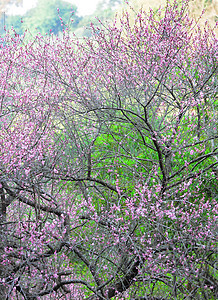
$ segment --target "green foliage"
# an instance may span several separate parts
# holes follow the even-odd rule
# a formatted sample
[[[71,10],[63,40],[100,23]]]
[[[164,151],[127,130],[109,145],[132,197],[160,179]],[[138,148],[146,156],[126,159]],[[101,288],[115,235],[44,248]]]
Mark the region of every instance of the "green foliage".
[[[101,25],[98,20],[99,19],[104,22],[113,19],[115,12],[115,8],[122,2],[119,0],[104,1],[99,2],[97,8],[93,14],[81,17],[78,16],[78,11],[76,6],[64,1],[54,0],[39,0],[36,7],[29,10],[23,15],[6,15],[5,20],[4,20],[2,16],[0,20],[2,25],[0,33],[3,34],[4,32],[3,23],[5,22],[6,28],[9,29],[13,26],[17,34],[22,35],[27,28],[30,30],[31,34],[35,34],[35,32],[39,32],[43,35],[50,32],[51,29],[54,34],[61,33],[66,24],[69,28],[79,36],[91,36],[90,23],[96,24],[101,27]],[[64,26],[61,26],[61,22],[57,12],[57,8],[59,8],[59,14],[62,19]]]
[[[11,16],[10,14],[6,18],[6,27],[8,30],[12,26],[18,34],[23,34],[26,29],[30,30],[31,34],[36,34],[34,33],[39,32],[43,35],[50,32],[50,30],[55,34],[59,34],[64,29],[65,25],[69,26],[73,29],[75,29],[82,18],[77,15],[77,8],[76,6],[64,1],[54,0],[46,0],[48,1],[39,0],[37,6],[27,11],[23,16],[17,15]],[[59,10],[59,14],[63,22],[63,26],[61,25],[61,21],[58,15],[57,7]]]
[[[19,35],[23,34],[23,30],[22,19],[23,19],[21,15],[8,15],[10,16],[6,16],[5,23],[6,23],[6,27],[7,29],[11,27],[13,27]],[[0,32],[3,33],[3,30]]]
[[[27,12],[26,16],[24,18],[24,26],[30,29],[31,32],[35,31],[35,28],[43,34],[48,33],[51,29],[54,34],[57,34],[62,31],[61,22],[58,15],[57,8],[59,8],[59,13],[62,19],[64,24],[69,24],[71,21],[71,16],[74,20],[73,27],[77,25],[80,19],[76,14],[77,10],[76,6],[75,6],[63,1],[54,0],[42,1],[44,0],[39,0],[38,5],[34,8]],[[72,17],[72,11],[74,12]]]
[[[147,173],[152,167],[152,160],[157,159],[157,155],[155,151],[146,147],[143,144],[140,134],[136,132],[131,125],[127,127],[117,124],[112,124],[108,129],[108,133],[104,133],[97,137],[94,145],[95,149],[92,159],[96,169],[98,170],[98,176],[101,178],[107,179],[114,184],[119,177],[119,184],[127,190],[134,193],[134,185],[135,178],[139,178],[141,173]],[[148,136],[145,140],[148,144],[152,144]],[[111,159],[115,162],[111,165]],[[135,168],[135,174],[131,171]]]

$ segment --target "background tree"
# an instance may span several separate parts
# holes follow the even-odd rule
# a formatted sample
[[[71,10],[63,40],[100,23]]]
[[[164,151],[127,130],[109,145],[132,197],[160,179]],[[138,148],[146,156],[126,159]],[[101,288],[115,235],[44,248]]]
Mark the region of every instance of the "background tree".
[[[23,16],[19,15],[5,15],[4,20],[2,17],[2,24],[4,23],[7,29],[9,29],[13,26],[17,33],[18,34],[23,35],[27,27],[33,35],[34,32],[39,32],[44,35],[46,33],[50,32],[50,28],[54,34],[61,34],[63,27],[67,26],[71,28],[71,31],[75,33],[78,37],[85,36],[91,36],[90,22],[99,26],[103,26],[99,23],[99,19],[103,22],[110,21],[113,19],[117,8],[120,1],[106,1],[100,2],[93,14],[88,16],[78,17],[77,12],[77,6],[67,3],[63,1],[56,1],[52,0],[46,2],[44,1],[38,2],[36,7],[26,12]],[[2,25],[2,35],[5,31]],[[60,17],[62,18],[63,26],[61,26],[61,22]],[[57,8],[59,8],[59,13],[57,12]]]
[[[23,24],[23,16],[21,15],[5,15],[5,17],[4,21],[2,20],[4,23],[5,27],[2,27],[1,34],[4,35],[5,33],[5,29],[8,30],[10,30],[12,28],[17,31],[15,32],[20,35],[23,35],[24,31]]]
[[[33,35],[37,32],[39,32],[44,35],[51,31],[55,34],[60,34],[65,26],[70,26],[73,30],[77,27],[79,22],[82,18],[77,15],[77,7],[67,2],[55,0],[51,0],[47,1],[40,0],[37,2],[37,6],[27,11],[23,16],[19,15],[7,15],[5,20],[8,30],[12,25],[18,34],[23,34],[27,28]]]
[[[41,34],[49,33],[51,29],[54,34],[62,31],[61,21],[58,16],[57,9],[59,9],[59,13],[61,17],[64,24],[71,24],[72,23],[71,19],[75,20],[72,25],[74,27],[77,25],[80,19],[77,15],[77,7],[67,2],[55,0],[51,0],[47,1],[39,0],[38,5],[34,8],[28,11],[25,17],[24,22],[24,26],[30,29],[31,32],[34,32],[36,28]]]
[[[216,264],[215,215],[217,211],[217,85],[217,40],[208,26],[202,32],[185,12],[187,5],[175,2],[164,9],[147,14],[142,11],[135,16],[135,24],[131,27],[128,14],[118,22],[122,25],[117,27],[116,22],[103,29],[93,27],[93,37],[80,42],[64,33],[63,38],[36,36],[33,42],[25,43],[12,35],[7,34],[0,49],[2,70],[0,75],[1,91],[0,182],[1,208],[1,266],[0,271],[2,299],[117,299],[137,299],[141,297],[153,299],[217,299]]]

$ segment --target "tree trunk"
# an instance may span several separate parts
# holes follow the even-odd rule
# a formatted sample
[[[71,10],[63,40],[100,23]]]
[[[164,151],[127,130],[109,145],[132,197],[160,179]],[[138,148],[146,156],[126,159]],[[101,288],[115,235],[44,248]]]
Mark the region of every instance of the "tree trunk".
[[[3,188],[0,188],[0,298],[1,300],[5,300],[7,295],[7,289],[2,282],[6,277],[7,269],[6,271],[6,266],[2,263],[4,251],[5,247],[7,243],[7,237],[6,232],[7,232],[6,217],[6,201],[5,194]]]

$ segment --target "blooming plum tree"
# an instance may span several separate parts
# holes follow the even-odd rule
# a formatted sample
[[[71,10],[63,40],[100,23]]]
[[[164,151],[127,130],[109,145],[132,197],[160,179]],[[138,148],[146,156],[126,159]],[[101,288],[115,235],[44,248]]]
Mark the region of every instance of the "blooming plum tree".
[[[7,33],[1,44],[1,67],[0,82],[1,86],[0,181],[0,254],[0,289],[1,299],[178,299],[215,299],[217,295],[216,268],[215,258],[216,250],[215,237],[216,233],[218,144],[217,109],[217,73],[218,43],[213,31],[206,27],[202,32],[186,13],[187,2],[181,5],[176,1],[148,14],[141,11],[136,15],[134,24],[130,25],[127,13],[117,24],[117,20],[103,29],[93,27],[92,38],[79,41],[65,31],[62,38],[37,35],[31,43]]]

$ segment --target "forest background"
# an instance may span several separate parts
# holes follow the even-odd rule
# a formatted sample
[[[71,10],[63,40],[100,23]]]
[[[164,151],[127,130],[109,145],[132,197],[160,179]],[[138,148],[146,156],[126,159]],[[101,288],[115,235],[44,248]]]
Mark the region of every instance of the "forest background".
[[[91,36],[90,23],[98,24],[99,27],[98,18],[103,22],[109,22],[113,20],[116,14],[121,14],[123,9],[127,7],[123,0],[100,0],[97,5],[94,13],[82,16],[78,15],[78,7],[62,0],[38,0],[36,7],[32,8],[22,15],[16,14],[12,15],[7,12],[10,5],[15,3],[19,6],[22,6],[22,0],[0,0],[0,11],[1,15],[0,20],[0,34],[4,33],[5,28],[9,30],[12,26],[18,34],[22,35],[27,28],[33,34],[40,31],[43,34],[49,33],[51,29],[54,34],[61,34],[63,27],[57,13],[57,6],[60,10],[59,13],[65,24],[71,27],[72,31],[76,36],[81,37],[85,36],[87,37]],[[190,15],[196,19],[198,19],[202,13],[203,10],[205,10],[204,16],[199,20],[202,27],[206,19],[210,24],[212,28],[218,19],[218,0],[192,0],[189,5],[190,11]],[[156,9],[161,5],[166,4],[166,0],[135,0],[130,2],[135,12],[141,8],[148,10],[151,8]]]

